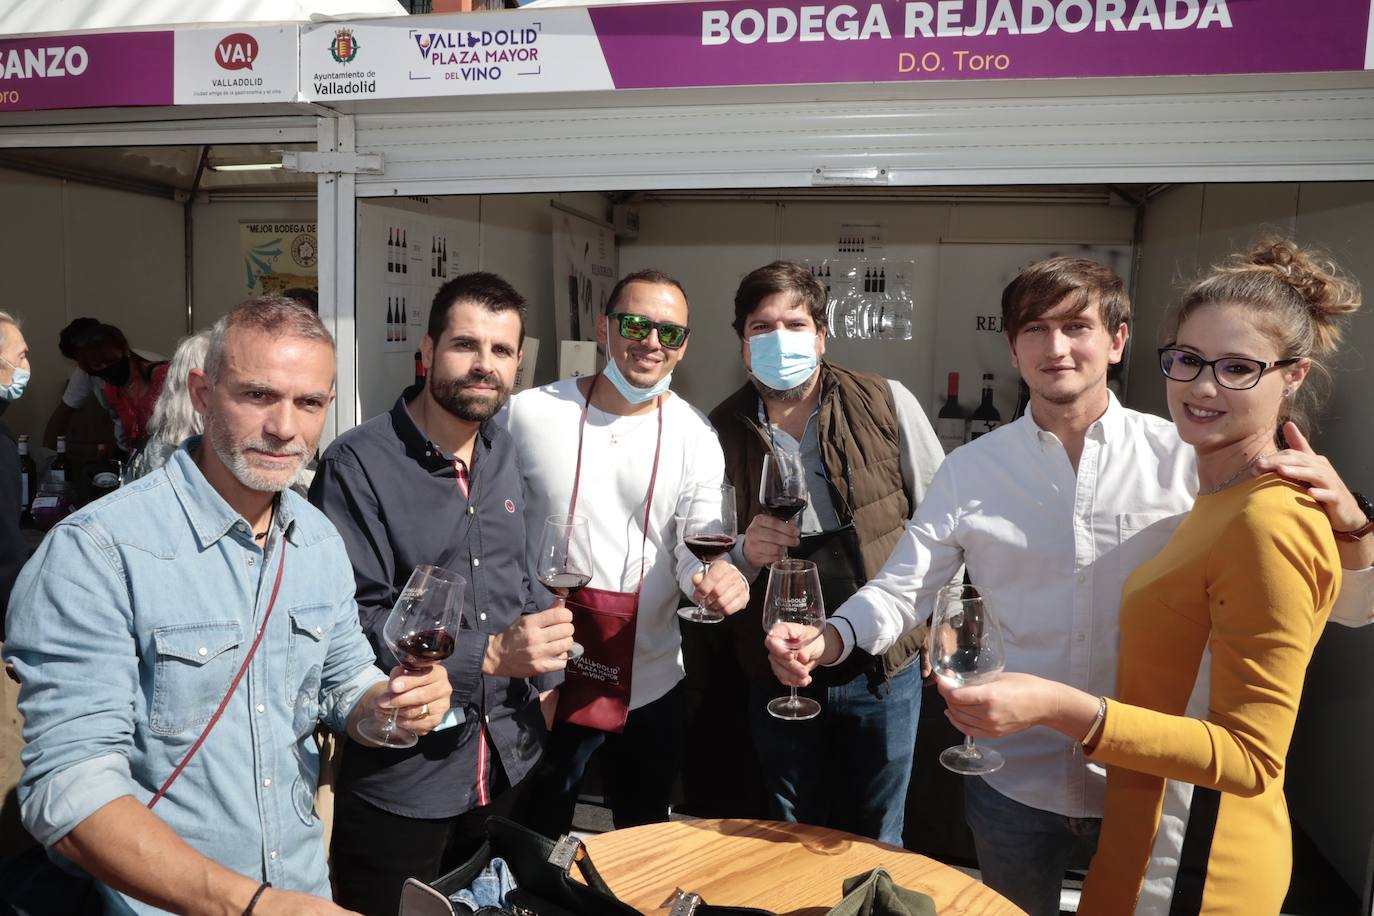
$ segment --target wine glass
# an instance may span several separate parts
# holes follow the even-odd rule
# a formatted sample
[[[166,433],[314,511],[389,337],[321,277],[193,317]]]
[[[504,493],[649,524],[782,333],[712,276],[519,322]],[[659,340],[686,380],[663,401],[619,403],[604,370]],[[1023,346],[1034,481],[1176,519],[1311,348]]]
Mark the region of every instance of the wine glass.
[[[809,498],[804,466],[800,454],[775,448],[765,455],[760,484],[760,504],[763,512],[782,521],[792,521],[806,508]]]
[[[734,489],[728,484],[697,486],[683,497],[677,510],[681,520],[683,543],[702,564],[702,574],[706,574],[710,562],[729,552],[736,542],[736,507]],[[700,606],[679,608],[678,613],[684,620],[701,623],[718,623],[725,619],[725,614]]]
[[[1005,666],[1005,654],[1001,629],[987,602],[973,585],[957,585],[944,588],[938,594],[932,620],[932,670],[942,681],[951,688],[986,683],[996,678]],[[949,770],[964,775],[980,775],[994,772],[1004,766],[1004,757],[995,750],[978,748],[971,736],[966,736],[963,745],[946,749],[940,756],[940,762]]]
[[[384,624],[382,638],[408,674],[424,674],[454,651],[466,582],[460,575],[440,567],[422,565],[416,567]],[[393,710],[386,722],[381,724],[374,719],[364,719],[357,724],[359,733],[383,746],[394,748],[407,748],[416,745],[418,736],[397,724],[398,710]]]
[[[558,597],[559,606],[564,605],[571,592],[587,585],[592,577],[592,559],[588,521],[584,516],[552,515],[546,519],[540,541],[536,564],[536,576],[541,583]],[[583,647],[574,641],[568,653],[569,658],[582,657]]]
[[[763,628],[768,637],[797,652],[822,635],[825,624],[825,611],[817,566],[813,561],[788,558],[770,564],[762,617]],[[807,720],[819,714],[821,707],[816,700],[798,695],[794,686],[789,688],[789,695],[768,701],[767,711],[777,718],[789,720]]]

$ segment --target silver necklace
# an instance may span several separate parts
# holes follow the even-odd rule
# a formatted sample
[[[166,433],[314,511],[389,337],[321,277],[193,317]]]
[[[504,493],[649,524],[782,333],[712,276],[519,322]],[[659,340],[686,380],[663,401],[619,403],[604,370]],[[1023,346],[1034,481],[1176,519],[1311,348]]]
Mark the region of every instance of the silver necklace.
[[[1212,495],[1221,491],[1227,488],[1236,482],[1251,469],[1253,463],[1261,458],[1273,456],[1276,452],[1258,455],[1246,462],[1235,474],[1228,478],[1220,484],[1210,488],[1204,489],[1200,489],[1199,495]]]

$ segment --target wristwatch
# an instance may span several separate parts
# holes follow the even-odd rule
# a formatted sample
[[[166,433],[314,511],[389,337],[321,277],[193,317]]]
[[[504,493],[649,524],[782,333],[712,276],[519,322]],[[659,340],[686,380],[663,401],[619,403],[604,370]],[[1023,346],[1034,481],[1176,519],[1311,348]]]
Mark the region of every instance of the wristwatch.
[[[1353,530],[1347,531],[1333,531],[1335,537],[1343,541],[1358,542],[1374,530],[1374,505],[1362,493],[1352,492],[1359,508],[1365,515],[1367,519],[1365,524]]]

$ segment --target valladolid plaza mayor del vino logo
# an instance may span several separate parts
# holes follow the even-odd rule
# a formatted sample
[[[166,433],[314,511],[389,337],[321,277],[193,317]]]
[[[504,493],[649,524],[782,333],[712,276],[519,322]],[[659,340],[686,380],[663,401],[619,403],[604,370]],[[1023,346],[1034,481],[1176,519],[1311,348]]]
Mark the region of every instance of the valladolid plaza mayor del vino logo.
[[[329,47],[331,55],[336,62],[342,64],[351,63],[356,57],[360,48],[352,30],[345,28],[341,28],[336,31],[333,39]]]

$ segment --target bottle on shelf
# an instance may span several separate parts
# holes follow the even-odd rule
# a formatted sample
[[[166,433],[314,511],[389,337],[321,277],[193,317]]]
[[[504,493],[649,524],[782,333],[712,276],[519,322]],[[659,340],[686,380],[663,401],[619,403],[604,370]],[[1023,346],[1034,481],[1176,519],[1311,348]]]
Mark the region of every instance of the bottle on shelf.
[[[983,378],[982,401],[969,417],[968,432],[968,442],[997,429],[1002,423],[1001,416],[993,403],[993,375],[989,373],[984,373]]]
[[[948,373],[946,400],[937,415],[936,426],[937,436],[947,455],[964,442],[966,421],[965,413],[959,402],[959,372]]]
[[[388,237],[386,253],[387,255],[387,272],[394,272],[394,266],[395,262],[394,257],[395,246],[394,235],[394,228],[388,227]]]
[[[1030,391],[1024,379],[1018,379],[1018,401],[1013,416],[1013,420],[1018,419],[1025,413],[1028,408],[1030,397]]]
[[[388,296],[387,304],[385,338],[386,342],[394,342],[394,321],[393,298]]]
[[[23,434],[18,437],[18,447],[21,487],[20,516],[21,522],[27,519],[30,508],[30,503],[35,493],[37,485],[37,478],[36,467],[30,454],[30,440],[28,434]]]
[[[47,479],[54,482],[66,482],[68,466],[66,436],[57,436],[56,454],[49,467]]]
[[[431,246],[430,269],[430,277],[438,277],[438,246],[437,237],[432,237]]]
[[[399,269],[401,273],[408,273],[408,251],[406,230],[402,228],[400,238],[399,255],[400,259],[399,264]]]

